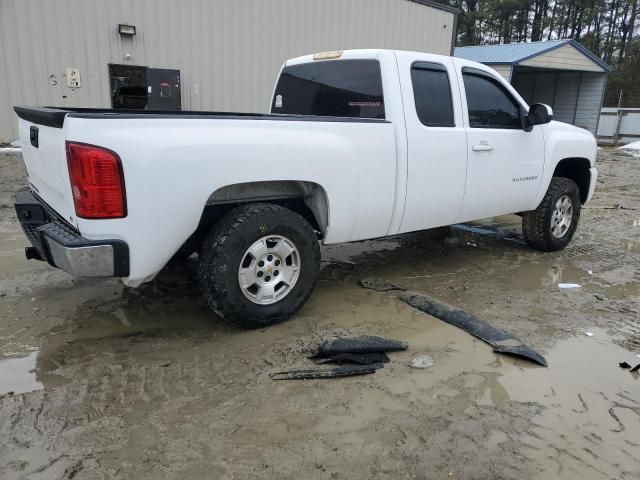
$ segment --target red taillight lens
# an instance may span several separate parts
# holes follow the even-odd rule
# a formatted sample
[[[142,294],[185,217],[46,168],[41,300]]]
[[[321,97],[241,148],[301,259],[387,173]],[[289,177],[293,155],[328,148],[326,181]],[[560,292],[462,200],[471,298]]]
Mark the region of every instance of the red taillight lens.
[[[117,154],[109,150],[91,145],[71,142],[67,142],[66,147],[68,167],[70,176],[72,193],[77,217],[92,219],[121,218],[126,216],[126,198],[124,184],[124,177],[121,162]]]

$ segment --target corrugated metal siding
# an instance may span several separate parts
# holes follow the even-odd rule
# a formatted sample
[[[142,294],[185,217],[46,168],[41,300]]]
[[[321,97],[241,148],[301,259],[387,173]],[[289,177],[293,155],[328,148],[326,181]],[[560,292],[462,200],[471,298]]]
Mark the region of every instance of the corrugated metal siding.
[[[512,66],[510,65],[491,64],[487,64],[487,65],[495,70],[504,78],[508,81],[510,81]]]
[[[181,69],[182,109],[202,110],[266,111],[280,65],[285,59],[317,51],[356,48],[387,48],[422,51],[449,55],[454,17],[452,13],[404,0],[148,0],[0,0],[0,76],[4,84],[0,92],[0,141],[16,138],[16,119],[10,107],[17,104],[110,107],[108,63]],[[81,87],[73,91],[66,87],[65,70],[68,66],[80,69]],[[117,32],[119,22],[137,26],[137,35],[132,38],[122,38]],[[50,75],[54,75],[58,85],[50,85]]]
[[[544,53],[530,59],[520,62],[519,65],[532,67],[549,68],[567,70],[594,71],[601,72],[605,70],[571,44],[567,44]]]
[[[552,106],[554,114],[554,119],[562,122],[573,123],[577,97],[578,93],[579,73],[570,72],[559,74],[555,102]]]
[[[552,106],[554,113],[554,119],[588,129],[595,135],[597,128],[602,96],[606,80],[606,73],[547,71],[517,71],[512,82],[514,87],[529,104],[538,103],[544,103]]]
[[[513,86],[527,103],[530,104],[534,103],[534,91],[536,80],[536,75],[534,72],[530,73],[526,73],[516,72],[513,77],[511,82]]]
[[[539,103],[544,103],[553,106],[556,87],[555,87],[558,74],[551,72],[518,72],[514,79],[513,85],[518,91],[528,104]]]
[[[595,135],[597,131],[598,123],[600,112],[603,92],[605,87],[606,75],[595,73],[584,73],[580,90],[580,95],[577,107],[574,124],[577,126],[588,129]]]

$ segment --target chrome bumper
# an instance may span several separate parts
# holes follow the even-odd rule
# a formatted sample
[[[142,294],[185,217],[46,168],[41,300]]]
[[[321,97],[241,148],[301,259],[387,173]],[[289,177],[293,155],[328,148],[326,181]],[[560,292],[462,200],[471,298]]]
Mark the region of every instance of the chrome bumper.
[[[73,247],[66,247],[50,237],[45,237],[45,241],[53,263],[57,267],[75,276],[82,277],[110,277],[114,276],[114,254],[112,245],[100,245]]]
[[[33,246],[26,249],[27,258],[38,258],[77,277],[127,277],[129,273],[129,253],[127,244],[120,240],[90,240],[83,237],[75,230],[61,219],[37,197],[29,192],[19,192],[16,196],[15,207],[17,215],[23,230]]]

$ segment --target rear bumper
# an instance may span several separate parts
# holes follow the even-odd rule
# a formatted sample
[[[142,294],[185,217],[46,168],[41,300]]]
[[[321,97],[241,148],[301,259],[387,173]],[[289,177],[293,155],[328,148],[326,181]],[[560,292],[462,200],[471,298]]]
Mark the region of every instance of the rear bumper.
[[[24,232],[34,248],[26,250],[27,258],[39,258],[46,261],[53,266],[79,277],[129,277],[129,252],[128,245],[120,240],[90,240],[83,237],[75,230],[60,218],[43,202],[30,192],[17,192],[15,206],[16,213]]]

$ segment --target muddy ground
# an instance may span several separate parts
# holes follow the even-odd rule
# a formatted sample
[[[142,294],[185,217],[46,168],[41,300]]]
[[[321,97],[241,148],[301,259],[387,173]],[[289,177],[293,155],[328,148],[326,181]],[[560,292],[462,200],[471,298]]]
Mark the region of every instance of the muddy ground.
[[[595,198],[583,215],[575,240],[565,251],[543,255],[522,244],[518,217],[510,216],[475,223],[476,228],[451,228],[323,249],[323,267],[318,285],[309,303],[289,322],[261,331],[243,331],[228,325],[208,311],[196,288],[192,263],[173,264],[153,282],[138,289],[126,289],[117,280],[76,280],[39,262],[26,262],[22,252],[25,241],[12,210],[12,194],[26,183],[20,157],[0,157],[0,478],[5,479],[144,479],[169,478],[370,479],[374,478],[461,479],[640,479],[640,378],[618,367],[618,362],[640,363],[640,159],[603,149],[599,159],[600,178]],[[297,382],[272,382],[269,373],[310,365],[304,356],[309,346],[332,334],[378,334],[409,341],[409,351],[392,355],[392,362],[374,375],[333,380]],[[492,352],[489,346],[460,330],[401,303],[394,292],[381,293],[360,288],[358,280],[373,275],[451,303],[515,334],[547,357],[549,369]],[[412,370],[407,364],[418,351],[432,355],[435,364],[427,370]],[[579,283],[581,288],[562,290],[559,282]],[[618,205],[626,209],[597,208]]]

